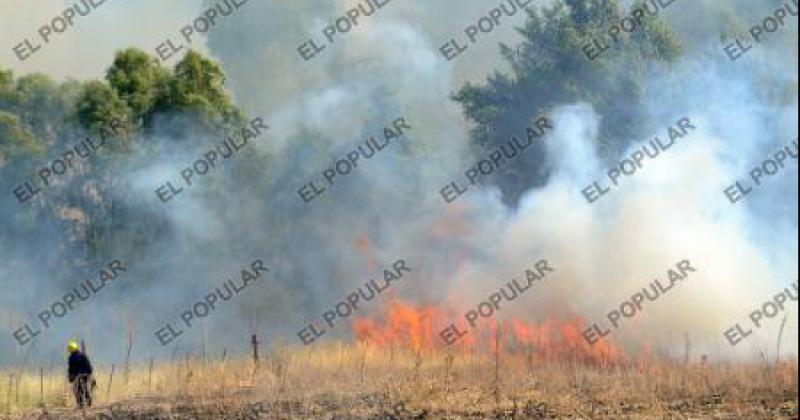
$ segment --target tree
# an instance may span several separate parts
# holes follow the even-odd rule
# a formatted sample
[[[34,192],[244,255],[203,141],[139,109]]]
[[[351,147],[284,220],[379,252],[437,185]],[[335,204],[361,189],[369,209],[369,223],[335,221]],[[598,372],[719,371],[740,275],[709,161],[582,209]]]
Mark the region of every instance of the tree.
[[[187,139],[215,138],[228,129],[241,126],[245,120],[225,89],[225,75],[219,64],[192,51],[172,69],[163,68],[156,60],[140,50],[127,49],[117,53],[103,80],[55,82],[43,75],[33,74],[14,79],[12,72],[0,69],[0,189],[11,192],[21,183],[32,178],[47,162],[69,151],[85,137],[97,139],[102,129],[112,137],[89,159],[74,159],[72,169],[49,188],[25,203],[26,207],[6,206],[0,208],[0,217],[7,222],[0,236],[0,243],[11,242],[14,238],[41,235],[45,232],[62,232],[68,245],[54,252],[67,268],[85,267],[101,260],[120,247],[129,247],[130,255],[149,252],[170,231],[160,208],[149,208],[131,199],[131,179],[118,174],[140,169],[150,161],[135,158],[129,151],[145,145],[148,152],[166,154],[174,143]],[[111,130],[115,118],[123,123],[123,133],[116,135]],[[257,167],[236,178],[253,175]],[[18,247],[17,252],[33,252]]]
[[[7,162],[12,162],[19,161],[21,157],[25,157],[35,155],[41,155],[45,150],[44,145],[36,141],[35,136],[30,133],[23,125],[18,116],[4,111],[0,111],[0,168],[4,167]]]
[[[156,58],[141,50],[130,48],[117,53],[106,77],[110,87],[129,109],[131,122],[144,137],[155,134],[166,135],[174,140],[186,137],[195,137],[199,134],[216,135],[223,131],[239,126],[245,121],[243,115],[233,104],[224,86],[226,78],[219,64],[190,50],[172,71],[161,66]]]
[[[168,117],[171,134],[190,133],[198,131],[206,133],[211,132],[219,132],[236,127],[241,125],[245,120],[241,111],[234,106],[230,97],[224,86],[226,78],[219,64],[208,59],[196,52],[190,50],[186,55],[175,67],[173,76],[166,83],[164,95],[160,97],[154,108],[154,112]]]
[[[132,111],[126,102],[119,97],[116,91],[103,82],[97,81],[90,81],[85,84],[81,93],[77,101],[76,108],[75,117],[82,127],[92,133],[98,133],[102,129],[108,132],[112,125],[112,121],[117,120],[124,122],[129,122],[131,117]]]
[[[13,73],[9,70],[4,70],[0,68],[0,107],[4,107],[4,100],[8,93],[12,87],[13,81]]]
[[[625,146],[624,141],[639,136],[646,120],[642,107],[644,81],[651,63],[667,65],[680,55],[680,47],[676,39],[663,23],[653,18],[645,19],[643,29],[621,36],[619,42],[595,60],[588,59],[582,48],[595,37],[606,39],[605,34],[610,26],[619,22],[623,15],[623,10],[616,0],[565,0],[539,12],[529,12],[526,24],[517,31],[524,39],[515,49],[501,44],[501,56],[510,63],[511,75],[495,73],[481,85],[467,84],[452,97],[460,104],[466,117],[476,124],[471,134],[473,144],[490,148],[522,134],[532,120],[546,114],[556,106],[584,102],[591,104],[602,117],[599,149],[606,154],[615,153]],[[517,163],[494,179],[506,202],[515,203],[522,193],[546,181],[549,170],[542,162],[543,147],[538,143]]]
[[[152,115],[154,105],[158,99],[164,95],[163,86],[165,86],[170,76],[169,71],[160,66],[157,59],[138,49],[130,48],[116,54],[114,61],[107,72],[106,79],[119,98],[127,104],[131,111],[132,124],[136,126],[149,126]]]

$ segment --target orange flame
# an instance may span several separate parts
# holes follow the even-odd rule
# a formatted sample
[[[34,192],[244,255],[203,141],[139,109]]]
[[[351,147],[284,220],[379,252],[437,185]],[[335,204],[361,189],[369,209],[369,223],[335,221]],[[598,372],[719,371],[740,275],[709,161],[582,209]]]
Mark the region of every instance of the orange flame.
[[[444,319],[443,313],[435,308],[420,309],[408,304],[393,300],[387,304],[387,309],[383,323],[372,319],[358,318],[353,321],[353,331],[358,341],[377,346],[386,346],[390,345],[403,346],[408,346],[416,351],[431,349],[438,338],[438,333],[434,327],[440,320]]]
[[[535,362],[570,362],[603,366],[613,366],[638,362],[628,357],[622,349],[607,339],[591,345],[587,343],[582,334],[588,323],[584,318],[576,317],[568,320],[548,319],[535,324],[516,317],[499,323],[485,321],[475,329],[468,329],[465,322],[458,329],[469,332],[452,345],[457,349],[485,350],[495,352],[499,344],[505,352],[524,354]],[[381,347],[389,346],[410,348],[417,352],[448,347],[438,333],[457,319],[451,312],[437,307],[420,307],[394,299],[386,305],[384,313],[375,318],[356,318],[353,322],[353,334],[358,341],[369,345]]]

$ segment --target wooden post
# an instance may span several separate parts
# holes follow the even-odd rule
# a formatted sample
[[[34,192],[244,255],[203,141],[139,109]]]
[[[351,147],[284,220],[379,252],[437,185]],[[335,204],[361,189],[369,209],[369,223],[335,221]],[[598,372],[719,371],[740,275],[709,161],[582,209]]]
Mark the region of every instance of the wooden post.
[[[450,391],[450,384],[449,379],[452,366],[454,358],[449,349],[446,356],[445,355],[446,365],[444,386],[445,390],[444,400],[446,404]]]
[[[57,386],[54,386],[54,381],[57,376],[55,372],[54,364],[51,362],[48,368],[49,376],[48,375],[49,380],[48,381],[47,388],[48,392],[52,391]]]
[[[251,342],[253,349],[253,355],[254,365],[257,365],[259,360],[259,342],[256,334],[253,334],[251,338]]]
[[[496,406],[499,406],[500,396],[500,377],[499,373],[500,369],[500,327],[497,327],[495,331],[495,376],[494,380],[495,384],[494,391],[495,402]]]
[[[11,409],[11,395],[13,384],[14,379],[14,375],[12,372],[9,376],[9,383],[7,393],[6,403],[7,413],[10,413]]]
[[[19,396],[20,386],[22,382],[23,372],[21,368],[18,378],[17,376],[17,379],[15,385],[15,404],[19,404]]]
[[[533,376],[533,358],[532,343],[528,343],[526,347],[527,347],[527,356],[528,368],[529,376]]]
[[[691,344],[690,337],[688,332],[684,332],[684,339],[685,343],[684,354],[684,365],[689,365],[691,358],[690,359]]]
[[[191,369],[190,362],[190,354],[187,352],[185,355],[185,367],[186,371],[185,376],[185,383],[184,388],[185,394],[188,394],[189,383],[190,383],[193,373]]]
[[[366,347],[363,351],[359,370],[360,372],[360,377],[359,384],[363,386],[364,379],[365,365],[366,363],[367,351]]]
[[[776,367],[779,367],[780,363],[782,338],[787,321],[788,313],[783,319],[779,331],[777,339],[776,358]]]
[[[43,367],[40,367],[40,404],[43,409],[45,407],[44,400],[44,371]]]
[[[259,363],[259,342],[256,334],[253,334],[251,338],[251,342],[253,349],[253,368],[251,378],[251,384],[255,384],[255,378],[258,371]]]
[[[129,380],[129,376],[130,360],[132,351],[133,343],[133,330],[129,326],[128,331],[128,343],[124,371],[124,382],[127,386]]]
[[[151,392],[152,386],[152,379],[154,364],[154,359],[152,358],[150,359],[149,368],[148,388],[148,392]]]
[[[474,358],[475,354],[475,344],[473,344],[470,348],[470,374],[473,381],[475,377],[475,362]]]
[[[201,334],[201,362],[204,366],[205,365],[206,357],[206,352],[207,332],[205,326],[205,324],[201,324],[201,329],[202,327]]]
[[[108,399],[110,396],[111,389],[113,381],[113,378],[115,370],[115,366],[113,363],[111,366],[111,370],[110,374],[109,381],[107,389],[107,394],[106,398]]]

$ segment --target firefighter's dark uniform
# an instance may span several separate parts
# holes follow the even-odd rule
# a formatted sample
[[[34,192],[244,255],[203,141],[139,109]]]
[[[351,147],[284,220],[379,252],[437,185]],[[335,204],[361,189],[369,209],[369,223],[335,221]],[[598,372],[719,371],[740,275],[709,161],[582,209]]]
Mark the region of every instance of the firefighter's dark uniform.
[[[80,351],[76,351],[69,356],[68,365],[68,377],[69,381],[73,386],[73,390],[78,408],[91,407],[92,403],[92,399],[91,395],[92,389],[92,380],[93,368],[87,356]]]

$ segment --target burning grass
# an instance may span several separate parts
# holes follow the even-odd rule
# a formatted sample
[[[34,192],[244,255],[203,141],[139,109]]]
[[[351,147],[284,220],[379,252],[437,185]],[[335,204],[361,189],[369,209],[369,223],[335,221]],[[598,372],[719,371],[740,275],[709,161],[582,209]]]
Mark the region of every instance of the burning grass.
[[[257,365],[251,360],[204,360],[192,357],[170,363],[133,366],[128,375],[118,371],[112,376],[108,368],[97,372],[96,408],[86,412],[91,419],[114,412],[118,419],[149,415],[153,418],[211,418],[226,415],[230,418],[324,418],[335,416],[374,418],[395,415],[400,418],[483,418],[497,415],[522,418],[676,418],[682,416],[710,418],[797,418],[797,361],[789,361],[774,365],[716,363],[710,362],[688,363],[642,358],[623,363],[599,363],[586,358],[579,352],[556,357],[560,349],[543,355],[501,340],[497,351],[482,351],[476,346],[427,349],[407,343],[331,343],[301,348],[275,346]],[[8,388],[2,404],[7,418],[39,418],[42,412],[40,405],[42,398],[50,418],[81,418],[73,408],[62,373],[23,372],[5,372]]]
[[[706,418],[788,419],[798,417],[798,361],[756,364],[716,362],[705,357],[680,362],[657,355],[646,346],[627,350],[607,340],[592,346],[580,335],[585,319],[550,320],[534,323],[512,318],[499,324],[485,323],[452,346],[446,346],[435,328],[451,315],[435,307],[423,308],[393,300],[379,317],[352,321],[353,342],[324,342],[311,346],[295,347],[276,345],[259,361],[242,358],[199,358],[191,355],[166,363],[151,362],[126,369],[101,367],[97,372],[96,407],[86,412],[90,418],[220,418],[489,418],[583,418],[587,419]],[[73,409],[68,387],[61,370],[6,371],[5,418],[59,418],[81,418],[82,414]]]
[[[633,361],[622,349],[608,341],[603,341],[593,345],[588,344],[581,333],[588,321],[579,317],[566,320],[548,319],[539,323],[532,323],[516,318],[501,324],[487,323],[477,332],[467,332],[451,345],[454,351],[484,351],[496,352],[500,345],[505,345],[511,352],[525,352],[530,360],[538,363],[566,361],[603,366],[624,365]],[[447,317],[444,312],[434,307],[420,308],[398,301],[394,301],[389,304],[382,320],[371,318],[355,319],[353,330],[358,342],[380,347],[408,346],[416,351],[439,349],[447,347],[444,340],[435,326],[445,324]],[[650,353],[645,349],[644,354]]]

